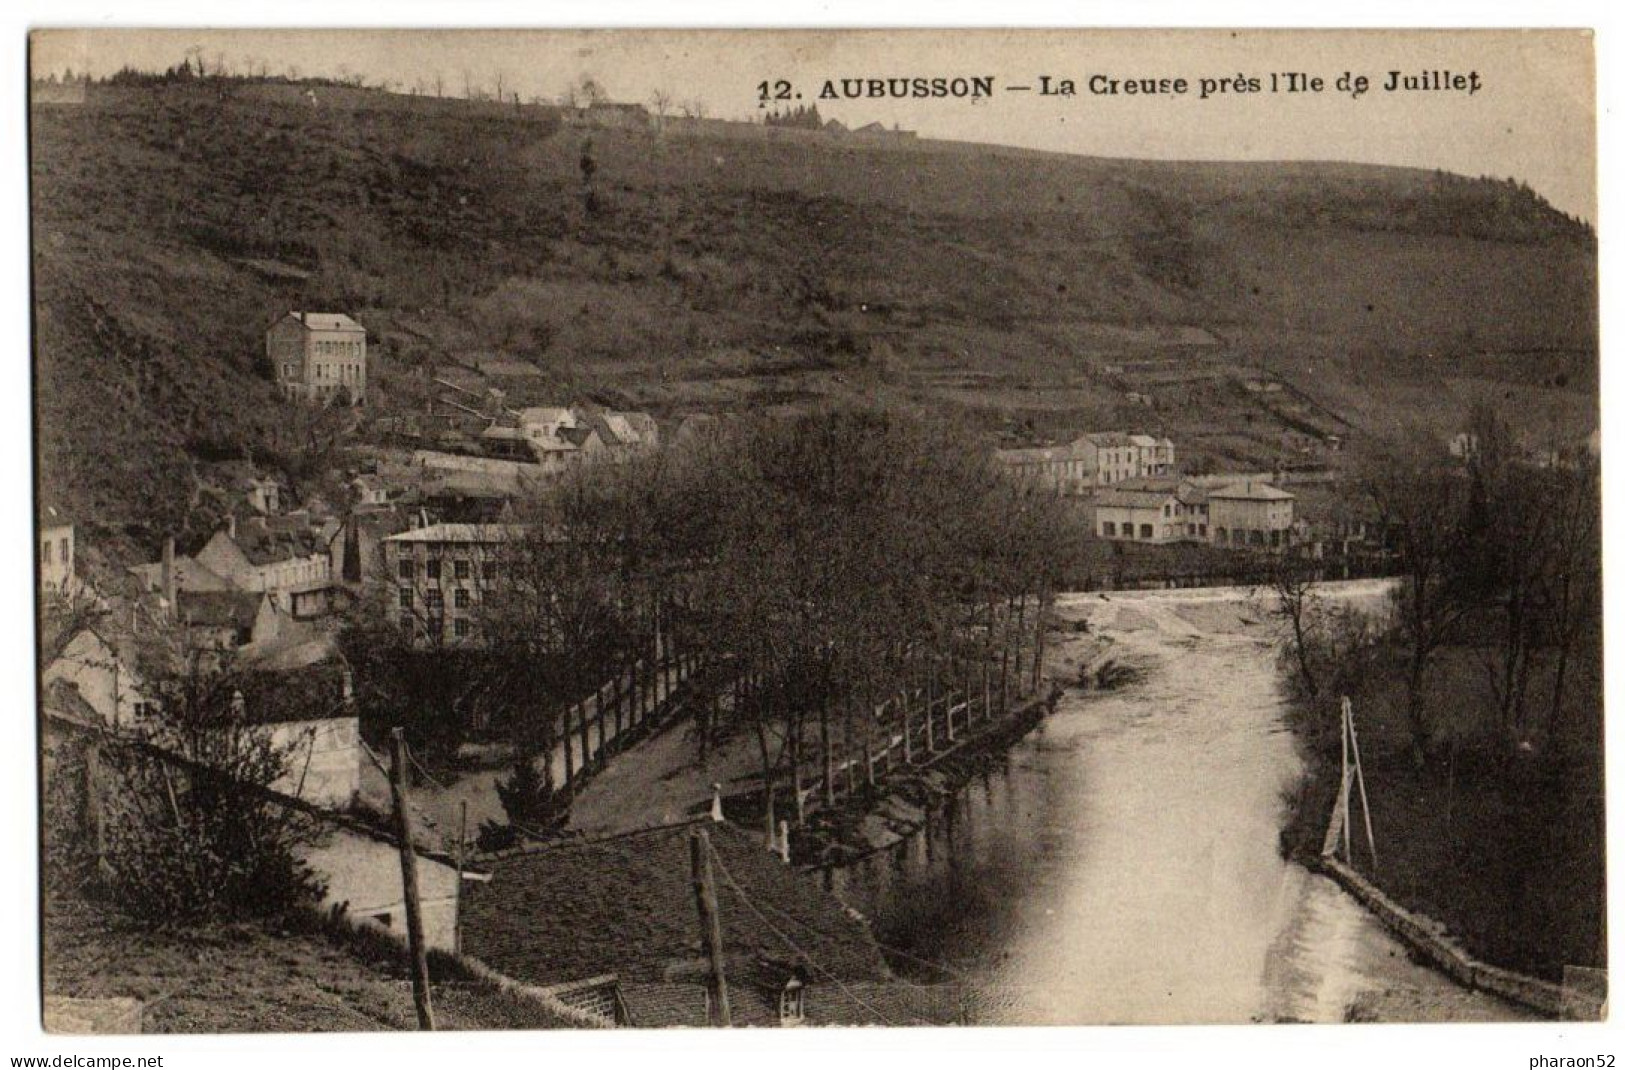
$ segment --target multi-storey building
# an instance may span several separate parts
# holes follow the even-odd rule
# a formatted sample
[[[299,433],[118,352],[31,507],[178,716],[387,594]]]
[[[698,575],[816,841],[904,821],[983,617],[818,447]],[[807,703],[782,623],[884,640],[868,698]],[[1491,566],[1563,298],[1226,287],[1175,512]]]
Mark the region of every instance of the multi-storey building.
[[[293,311],[282,317],[266,331],[266,352],[276,381],[286,397],[326,404],[365,405],[367,392],[368,364],[366,329],[345,314]]]
[[[506,547],[521,537],[524,530],[520,525],[444,523],[402,532],[382,540],[384,565],[392,590],[386,598],[386,617],[393,625],[410,630],[415,643],[429,647],[482,644],[479,610],[494,583],[498,582]]]

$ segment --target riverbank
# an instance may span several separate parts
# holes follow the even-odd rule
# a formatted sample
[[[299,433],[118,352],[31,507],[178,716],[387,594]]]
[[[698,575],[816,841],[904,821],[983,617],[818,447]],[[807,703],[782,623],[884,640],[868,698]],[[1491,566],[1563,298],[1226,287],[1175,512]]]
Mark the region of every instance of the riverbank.
[[[892,847],[917,834],[974,774],[1003,758],[1011,745],[1025,736],[1054,710],[1061,693],[1058,684],[1045,696],[1032,698],[1012,707],[1009,713],[964,732],[950,747],[917,764],[878,777],[874,788],[845,798],[836,805],[815,811],[804,828],[792,831],[790,838],[791,862],[818,869],[849,864]]]
[[[1420,767],[1412,756],[1399,666],[1381,662],[1353,698],[1376,846],[1373,859],[1356,809],[1352,871],[1403,910],[1436,922],[1439,935],[1471,959],[1561,986],[1605,966],[1603,816],[1599,693],[1577,685],[1565,707],[1559,744],[1548,753],[1508,754],[1485,721],[1494,707],[1477,650],[1454,646],[1440,653],[1427,694],[1429,716],[1444,744]],[[1316,719],[1336,718],[1328,708],[1295,707],[1287,717],[1305,758],[1305,774],[1290,799],[1281,845],[1288,858],[1317,866],[1338,791],[1341,762],[1334,720],[1329,734]]]
[[[1253,591],[1234,589],[1061,595],[1046,664],[1056,680],[1073,681],[1106,659],[1134,670],[1134,680],[1114,689],[1067,687],[1054,712],[970,777],[917,832],[894,847],[825,872],[835,893],[869,920],[895,971],[920,983],[958,977],[985,995],[983,1024],[1051,1024],[1518,1020],[1520,1011],[1417,963],[1364,907],[1330,880],[1284,860],[1277,848],[1284,790],[1301,771],[1274,667],[1267,612]],[[1339,586],[1345,597],[1381,601],[1384,585],[1367,582]]]

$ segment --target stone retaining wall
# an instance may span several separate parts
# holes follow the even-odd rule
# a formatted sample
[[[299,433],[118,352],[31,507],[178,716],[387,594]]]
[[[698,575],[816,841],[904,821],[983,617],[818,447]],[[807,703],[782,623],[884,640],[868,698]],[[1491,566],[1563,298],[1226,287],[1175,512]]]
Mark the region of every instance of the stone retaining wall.
[[[1467,988],[1484,991],[1552,1018],[1583,1021],[1602,1021],[1606,1010],[1606,996],[1566,987],[1478,961],[1450,937],[1442,923],[1401,906],[1366,877],[1335,856],[1336,845],[1340,840],[1341,814],[1335,810],[1326,840],[1328,851],[1311,862],[1311,868],[1333,879],[1384,924],[1400,941],[1434,967]]]

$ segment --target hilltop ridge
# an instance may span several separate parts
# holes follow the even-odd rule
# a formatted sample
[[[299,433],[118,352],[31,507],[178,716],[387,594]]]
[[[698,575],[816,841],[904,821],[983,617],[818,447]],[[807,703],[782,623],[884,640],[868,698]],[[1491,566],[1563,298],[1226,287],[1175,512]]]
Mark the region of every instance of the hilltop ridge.
[[[341,308],[366,323],[374,343],[378,413],[422,404],[430,369],[456,350],[502,350],[536,363],[557,399],[642,407],[661,415],[863,396],[950,409],[994,439],[1038,438],[1083,426],[1158,426],[1196,457],[1254,461],[1289,417],[1238,387],[1250,375],[1284,380],[1340,419],[1364,426],[1422,413],[1446,422],[1483,392],[1512,392],[1522,409],[1569,428],[1595,421],[1596,273],[1593,236],[1514,182],[1340,163],[1229,164],[1118,160],[914,139],[883,142],[757,127],[587,128],[561,120],[559,111],[321,87],[313,104],[298,86],[247,82],[149,87],[91,86],[82,104],[35,106],[31,118],[40,488],[109,536],[151,546],[166,530],[205,530],[213,464],[285,461],[292,419],[261,368],[264,327],[288,308]]]

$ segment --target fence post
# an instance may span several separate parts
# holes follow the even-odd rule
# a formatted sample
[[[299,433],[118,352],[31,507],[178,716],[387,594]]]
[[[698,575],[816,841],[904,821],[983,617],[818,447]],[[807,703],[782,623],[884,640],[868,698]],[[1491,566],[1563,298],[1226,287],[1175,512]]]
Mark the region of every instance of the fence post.
[[[574,782],[574,763],[572,754],[573,738],[573,730],[571,714],[574,706],[566,706],[561,717],[562,727],[560,739],[563,750],[564,770],[564,788],[573,798]]]

